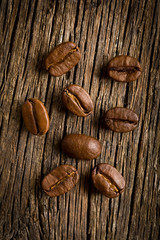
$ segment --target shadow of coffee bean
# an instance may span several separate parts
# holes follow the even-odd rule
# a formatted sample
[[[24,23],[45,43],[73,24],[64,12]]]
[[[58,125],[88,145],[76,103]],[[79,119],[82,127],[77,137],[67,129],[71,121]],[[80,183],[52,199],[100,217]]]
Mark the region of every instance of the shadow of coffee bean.
[[[107,70],[107,65],[104,65],[101,70],[102,72],[102,79],[107,80],[105,79],[110,80],[110,76],[109,78]]]
[[[100,120],[101,128],[104,130],[108,130],[110,129],[106,127],[105,122],[105,112],[104,112]]]
[[[65,77],[67,81],[68,80],[69,80],[71,74],[70,70],[69,72],[67,72],[65,76],[67,77]]]
[[[41,51],[38,53],[37,62],[35,62],[35,68],[37,72],[46,73],[44,74],[49,74],[45,67],[45,60],[48,54],[48,52],[47,52],[44,54],[41,53]]]
[[[97,195],[99,192],[98,191],[94,186],[92,181],[91,180],[90,193],[90,194]]]

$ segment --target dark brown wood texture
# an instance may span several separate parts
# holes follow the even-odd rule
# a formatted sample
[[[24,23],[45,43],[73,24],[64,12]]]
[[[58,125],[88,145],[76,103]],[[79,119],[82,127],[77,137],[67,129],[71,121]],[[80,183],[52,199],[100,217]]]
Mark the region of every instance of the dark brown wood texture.
[[[54,1],[44,0],[1,0],[0,5],[0,142],[0,238],[5,240],[14,239],[46,239],[89,239],[93,240],[106,239],[121,240],[128,239],[137,240],[158,239],[159,229],[158,216],[158,156],[160,139],[159,102],[160,98],[159,65],[159,35],[160,23],[158,17],[160,9],[159,1],[153,0],[71,0]],[[70,40],[74,42],[81,48],[82,58],[78,65],[67,74],[57,78],[49,76],[44,67],[44,58],[57,44]],[[92,185],[90,175],[91,170],[96,164],[104,162],[111,164],[123,175],[126,181],[126,190],[119,198],[110,200],[96,191]],[[64,155],[59,147],[63,136],[70,133],[82,133],[96,137],[102,144],[102,152],[100,157],[92,161],[77,161]],[[41,189],[41,182],[44,176],[61,164],[71,164],[79,170],[80,180],[76,187],[66,194],[52,199],[46,196]],[[50,118],[50,130],[45,136],[37,137],[28,133],[23,123],[21,113],[21,107],[24,101],[32,96],[42,101],[48,110]],[[137,81],[129,83],[118,83],[108,78],[106,74],[106,64],[112,57],[122,54],[133,56],[139,60],[143,68],[143,74]],[[61,95],[63,88],[72,83],[80,84],[90,94],[95,106],[93,114],[86,118],[77,117],[66,110],[62,104]],[[140,120],[138,128],[132,132],[123,134],[113,132],[105,129],[102,122],[105,110],[117,106],[130,108],[138,114]]]

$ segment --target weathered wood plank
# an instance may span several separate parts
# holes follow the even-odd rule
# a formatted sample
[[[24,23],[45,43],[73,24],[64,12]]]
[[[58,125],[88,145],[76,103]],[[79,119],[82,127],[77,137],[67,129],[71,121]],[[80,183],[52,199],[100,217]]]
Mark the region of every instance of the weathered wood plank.
[[[160,8],[160,1],[142,0],[117,1],[93,0],[64,0],[60,1],[24,0],[1,0],[0,5],[0,27],[1,31],[0,46],[0,148],[1,155],[0,168],[0,239],[93,239],[136,239],[158,239],[159,235],[158,210],[158,176],[159,170],[158,166],[160,138],[160,109],[159,105],[160,97],[159,68],[160,22],[158,16]],[[49,76],[44,69],[44,59],[48,52],[61,42],[70,40],[76,42],[81,49],[82,57],[77,66],[65,75],[57,78]],[[90,176],[91,169],[100,162],[106,162],[116,167],[126,179],[126,190],[119,198],[110,200],[103,196],[93,188]],[[41,179],[59,164],[71,164],[78,169],[81,176],[78,184],[71,192],[56,198],[51,199],[44,194],[41,189]],[[68,157],[62,153],[60,145],[63,136],[70,133],[83,133],[98,138],[102,144],[102,152],[100,157],[92,161],[77,161]],[[49,132],[45,136],[36,137],[28,133],[24,126],[21,115],[21,106],[28,97],[36,97],[44,103],[49,113],[51,123]],[[137,81],[130,83],[120,83],[113,81],[106,76],[106,63],[113,57],[122,53],[136,57],[141,62],[143,69],[143,74]],[[75,83],[80,85],[88,91],[95,105],[93,114],[85,119],[73,115],[64,108],[61,101],[61,93],[64,87],[71,83]],[[107,109],[116,106],[124,106],[136,111],[140,118],[140,122],[138,128],[132,132],[123,134],[112,132],[103,128],[103,119],[104,113]]]

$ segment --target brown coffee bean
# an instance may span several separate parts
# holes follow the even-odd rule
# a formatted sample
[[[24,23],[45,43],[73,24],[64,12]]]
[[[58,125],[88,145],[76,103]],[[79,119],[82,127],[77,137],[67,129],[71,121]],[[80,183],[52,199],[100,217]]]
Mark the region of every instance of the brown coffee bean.
[[[71,111],[74,114],[81,117],[85,117],[89,115],[92,112],[93,108],[93,103],[89,95],[83,88],[78,85],[69,85],[68,87],[63,90],[62,96],[62,100],[67,109]]]
[[[137,80],[137,78],[141,75],[142,71],[141,65],[140,64],[136,58],[128,56],[123,56],[122,54],[121,56],[117,56],[115,57],[108,63],[107,68],[108,73],[109,77],[117,81],[124,82],[129,82]]]
[[[53,49],[46,58],[45,60],[45,64],[46,70],[48,70],[51,75],[56,76],[54,77],[60,76],[71,70],[79,61],[81,57],[80,49],[77,47],[75,43],[71,42],[65,42],[61,44],[60,44]]]
[[[101,151],[101,145],[99,141],[93,137],[82,134],[72,134],[65,136],[62,142],[62,150],[67,154],[72,157],[76,158],[80,160],[84,159],[85,160],[91,160],[98,157],[100,155]]]
[[[56,168],[44,178],[41,185],[45,193],[51,197],[59,196],[69,191],[75,186],[79,179],[79,175],[78,172],[73,166],[69,165],[60,165],[60,166]]]
[[[94,186],[104,195],[109,198],[113,198],[117,197],[124,191],[125,187],[125,181],[122,175],[113,167],[112,166],[105,163],[100,163],[102,164],[98,164],[92,171],[92,178]]]
[[[119,107],[115,107],[115,108],[110,109],[106,112],[104,120],[105,125],[111,130],[117,132],[128,132],[134,130],[138,125],[139,120],[137,114],[131,110],[126,108]]]
[[[48,113],[45,107],[42,102],[37,99],[32,98],[30,99],[29,99],[23,104],[22,109],[22,114],[24,122],[25,125],[29,132],[30,132],[35,135],[43,135],[48,131],[49,127],[49,118]]]

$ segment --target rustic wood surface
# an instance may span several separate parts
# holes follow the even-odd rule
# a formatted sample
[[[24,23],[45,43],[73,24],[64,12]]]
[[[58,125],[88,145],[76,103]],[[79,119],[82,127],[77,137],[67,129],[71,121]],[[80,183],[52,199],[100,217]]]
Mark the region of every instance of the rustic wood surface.
[[[34,240],[45,239],[52,239],[59,240],[63,239],[120,240],[128,239],[135,240],[160,239],[159,230],[158,177],[158,158],[160,139],[160,118],[159,105],[160,97],[159,62],[160,56],[159,48],[160,20],[158,16],[160,9],[160,0],[63,0],[59,1],[43,0],[0,0],[0,7],[0,152],[0,239],[6,240],[13,239]],[[78,65],[67,74],[56,78],[48,75],[44,68],[44,59],[48,52],[58,44],[69,40],[75,42],[81,48],[82,58]],[[61,139],[68,133],[82,133],[96,137],[103,144],[101,156],[92,161],[77,161],[68,157],[62,153],[60,146]],[[126,190],[119,198],[110,200],[94,189],[90,176],[91,169],[97,164],[105,162],[116,167],[126,180]],[[46,196],[41,189],[41,182],[44,176],[61,164],[71,164],[78,169],[81,176],[79,182],[74,189],[64,195],[52,199]],[[31,97],[37,98],[45,104],[50,116],[50,130],[45,136],[37,137],[29,133],[24,126],[21,114],[21,107],[24,101]],[[113,57],[121,54],[133,56],[139,60],[143,68],[143,74],[137,81],[130,83],[118,83],[108,78],[106,74],[106,64]],[[61,101],[61,93],[63,88],[72,83],[80,84],[90,94],[95,106],[93,114],[86,118],[77,117],[66,110]],[[124,106],[133,110],[139,115],[140,121],[138,128],[132,132],[123,134],[115,133],[104,128],[102,119],[106,110],[116,106]]]

